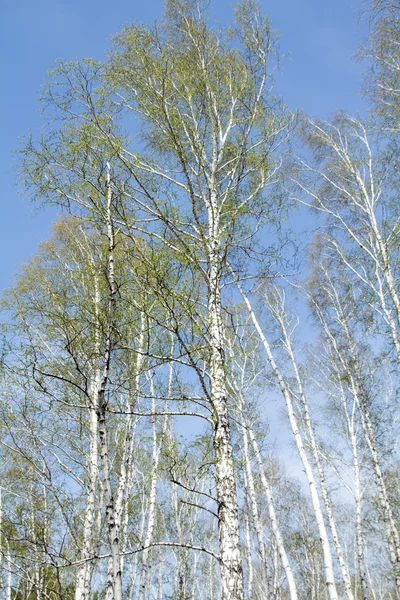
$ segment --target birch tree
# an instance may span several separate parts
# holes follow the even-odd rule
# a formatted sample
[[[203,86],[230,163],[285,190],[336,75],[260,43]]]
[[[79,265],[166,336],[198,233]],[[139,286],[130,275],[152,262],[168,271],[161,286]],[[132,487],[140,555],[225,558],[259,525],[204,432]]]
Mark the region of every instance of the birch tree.
[[[397,1],[389,0],[373,0],[367,7],[364,16],[370,24],[370,33],[367,45],[359,50],[360,57],[371,60],[372,66],[368,68],[364,87],[366,92],[371,100],[375,110],[380,119],[379,127],[392,139],[398,137],[400,122],[399,100],[400,96],[400,54],[399,50],[400,30],[400,6]],[[390,159],[397,160],[393,154]]]
[[[107,243],[88,225],[78,218],[57,223],[55,237],[44,245],[20,278],[18,286],[9,292],[3,306],[10,312],[8,382],[10,394],[4,406],[5,443],[7,448],[31,464],[48,495],[56,505],[64,540],[55,559],[55,566],[77,563],[75,598],[91,598],[92,576],[97,566],[94,559],[104,545],[112,550],[108,580],[108,593],[113,599],[122,593],[122,555],[127,534],[127,499],[133,478],[134,424],[135,409],[140,390],[140,378],[149,366],[144,364],[144,320],[139,311],[128,302],[129,295],[124,285],[129,272],[120,246],[114,255],[112,236],[106,235]],[[109,284],[111,262],[118,275],[118,302],[124,302],[124,317],[117,307],[114,321],[109,293],[115,294],[115,287]],[[108,379],[110,370],[114,379],[106,394],[104,376]],[[53,562],[46,552],[41,558],[42,562]],[[104,540],[104,510],[108,516]],[[23,430],[29,431],[29,445],[24,438]],[[118,361],[111,356],[111,344]],[[137,304],[140,296],[137,292],[134,298]],[[108,424],[111,419],[113,424],[111,431]]]
[[[222,290],[230,276],[227,260],[233,265],[250,264],[248,257],[253,255],[253,237],[262,224],[275,222],[279,211],[274,199],[270,200],[263,189],[276,178],[274,152],[280,144],[288,119],[280,114],[279,102],[271,94],[271,73],[274,67],[274,40],[269,23],[252,0],[237,5],[234,28],[219,35],[207,25],[205,6],[186,0],[169,0],[162,24],[156,27],[127,26],[115,39],[115,49],[108,63],[100,66],[92,61],[60,64],[54,71],[45,97],[49,111],[58,114],[58,131],[52,126],[50,135],[42,141],[29,143],[26,152],[26,172],[41,197],[107,221],[107,203],[97,202],[98,179],[92,178],[95,161],[110,161],[115,175],[112,186],[114,221],[134,241],[134,235],[150,235],[164,244],[184,266],[189,267],[200,286],[199,304],[191,308],[193,325],[202,335],[206,349],[203,353],[205,392],[212,411],[222,576],[222,599],[243,599],[243,588],[235,478],[232,454],[226,384]],[[130,145],[118,126],[119,113],[127,124],[133,115],[141,128],[144,144]],[[108,462],[104,435],[100,434],[102,463]],[[115,550],[114,578],[118,579],[116,537],[110,532]],[[102,399],[108,369],[101,375],[98,388]],[[99,192],[106,198],[111,187],[107,182],[107,189]],[[113,289],[112,263],[108,279]],[[113,529],[113,518],[110,512],[108,525]],[[74,140],[75,145],[64,146],[68,139]],[[115,294],[111,290],[110,303]],[[154,227],[145,224],[154,221]]]
[[[375,392],[374,380],[377,376],[376,368],[373,368],[372,358],[367,345],[357,340],[358,316],[355,299],[358,295],[356,290],[345,280],[340,281],[335,278],[333,268],[330,274],[322,264],[319,268],[320,284],[314,293],[314,306],[323,328],[323,332],[332,350],[332,365],[337,365],[342,383],[344,375],[348,383],[349,391],[357,409],[364,440],[369,452],[379,496],[380,509],[385,525],[390,560],[393,566],[395,582],[398,588],[398,531],[392,507],[389,500],[382,465],[382,459],[377,439],[383,437],[387,422],[397,422],[397,416],[392,402],[385,397],[383,381],[379,383],[379,393]],[[393,428],[389,427],[392,435],[388,437],[389,448],[393,441]],[[362,564],[363,558],[359,549],[359,563]],[[355,443],[353,439],[353,456]],[[382,450],[386,447],[383,443]]]
[[[326,253],[330,252],[337,256],[338,261],[346,266],[349,272],[364,288],[366,296],[363,301],[372,308],[373,312],[364,314],[377,321],[376,331],[386,334],[388,341],[393,347],[398,360],[400,353],[399,331],[400,317],[400,301],[398,289],[398,267],[399,263],[398,248],[399,223],[396,202],[397,192],[391,183],[387,166],[365,124],[350,116],[338,115],[332,123],[309,120],[304,129],[304,138],[315,154],[315,163],[299,161],[303,176],[296,181],[305,195],[297,198],[315,209],[326,217],[329,234],[320,238]]]
[[[116,40],[116,48],[107,76],[118,85],[116,95],[121,105],[138,113],[144,125],[149,147],[154,151],[150,157],[124,148],[118,150],[119,157],[136,181],[135,200],[163,223],[165,243],[179,253],[203,279],[207,301],[206,313],[200,312],[207,328],[208,400],[212,408],[214,427],[213,434],[216,463],[217,491],[222,572],[222,598],[243,598],[243,591],[236,495],[229,427],[224,350],[224,328],[222,314],[222,284],[227,275],[227,257],[249,246],[254,231],[271,210],[261,193],[274,174],[267,160],[276,144],[283,124],[274,114],[268,92],[269,64],[272,51],[272,39],[269,24],[260,14],[255,4],[242,4],[237,7],[235,36],[243,50],[232,50],[224,38],[219,39],[206,25],[205,14],[192,3],[171,1],[167,4],[165,25],[157,30],[129,27]],[[167,202],[161,202],[145,182],[148,178],[167,189]],[[185,198],[184,210],[178,212],[180,198]]]

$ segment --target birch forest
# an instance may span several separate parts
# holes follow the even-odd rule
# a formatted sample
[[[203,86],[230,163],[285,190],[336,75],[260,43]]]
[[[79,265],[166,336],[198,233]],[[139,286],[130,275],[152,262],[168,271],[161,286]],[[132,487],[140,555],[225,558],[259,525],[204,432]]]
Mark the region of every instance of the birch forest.
[[[36,252],[1,298],[0,491],[0,595],[7,600],[400,600],[399,366],[400,362],[400,232],[398,146],[400,127],[400,5],[398,0],[373,0],[362,8],[371,34],[359,54],[365,65],[364,94],[369,110],[365,119],[339,111],[328,121],[293,110],[274,91],[273,80],[280,63],[276,32],[254,0],[242,0],[232,8],[231,27],[223,29],[213,22],[203,0],[166,0],[164,12],[154,24],[129,23],[115,37],[107,60],[57,61],[49,73],[40,101],[46,126],[26,138],[18,157],[18,179],[30,200],[59,209],[52,235]]]

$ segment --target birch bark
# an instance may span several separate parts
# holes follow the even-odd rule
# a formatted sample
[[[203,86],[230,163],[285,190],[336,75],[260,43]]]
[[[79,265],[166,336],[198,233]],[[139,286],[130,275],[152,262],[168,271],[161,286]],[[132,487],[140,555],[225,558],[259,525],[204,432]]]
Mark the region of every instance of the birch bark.
[[[145,317],[143,313],[140,314],[140,326],[137,343],[136,356],[132,377],[133,381],[133,387],[127,399],[126,406],[127,412],[124,435],[122,446],[122,455],[115,500],[115,519],[119,532],[120,540],[120,544],[122,552],[126,549],[126,536],[128,525],[129,514],[128,507],[129,494],[132,487],[132,482],[134,470],[133,458],[136,426],[137,422],[132,413],[135,407],[140,391],[140,377],[143,366],[144,356]],[[124,556],[120,556],[121,578],[124,567]]]
[[[145,548],[151,544],[155,523],[156,495],[158,475],[158,466],[160,453],[157,442],[157,430],[156,423],[157,419],[154,415],[152,418],[152,433],[153,437],[152,446],[152,469],[150,481],[150,487],[148,513],[147,531],[144,541]],[[149,550],[144,550],[142,557],[142,565],[140,577],[139,596],[139,600],[145,600],[146,594],[146,590],[149,586],[151,565],[149,563],[150,554]],[[153,397],[152,408],[152,413],[156,411],[155,401]]]
[[[93,567],[90,559],[94,552],[93,543],[93,532],[95,528],[96,496],[96,488],[98,477],[98,437],[97,400],[97,382],[92,380],[91,384],[90,405],[88,409],[89,415],[89,456],[87,469],[88,473],[87,495],[83,526],[83,540],[81,557],[85,562],[77,570],[75,588],[75,600],[89,600],[90,596],[90,592],[91,576]]]
[[[214,222],[214,215],[218,214],[218,207],[214,197],[209,212],[209,224],[210,228],[209,245],[209,292],[208,305],[211,361],[210,368],[210,394],[214,412],[214,447],[216,458],[216,488],[217,494],[219,535],[221,556],[221,600],[244,600],[244,589],[240,547],[240,539],[235,477],[233,459],[227,401],[228,397],[225,377],[224,340],[221,310],[220,281],[221,259],[219,255],[218,229]]]
[[[152,542],[155,525],[157,488],[159,465],[162,444],[168,431],[169,423],[169,416],[165,414],[162,424],[160,432],[157,431],[156,403],[155,398],[154,381],[150,376],[150,394],[152,398],[152,469],[150,483],[150,489],[148,510],[147,529],[146,535],[144,541],[144,546],[148,547]],[[145,549],[142,554],[142,560],[139,589],[139,600],[145,600],[146,594],[146,590],[150,584],[150,572],[151,566],[149,563],[150,551]],[[166,400],[165,403],[165,412],[168,414],[169,400],[172,396],[173,370],[172,361],[169,366],[169,371]],[[175,341],[173,338],[170,353],[172,356]],[[160,439],[158,440],[158,433],[160,433]]]
[[[110,364],[114,333],[114,316],[116,297],[116,288],[114,268],[114,257],[115,245],[114,232],[111,212],[113,196],[111,184],[110,166],[107,162],[106,181],[106,188],[107,192],[105,216],[106,230],[108,244],[107,278],[110,290],[108,299],[107,318],[107,325],[102,356],[103,369],[98,371],[97,390],[97,411],[100,446],[100,455],[104,493],[104,500],[106,508],[106,517],[111,558],[111,578],[107,581],[106,600],[122,600],[122,580],[119,529],[119,525],[116,520],[114,495],[111,480],[111,467],[106,419],[107,409],[106,390],[109,378]]]
[[[86,165],[100,162],[104,146],[112,157],[123,182],[115,195],[119,202],[121,225],[128,238],[138,223],[131,215],[140,213],[140,233],[166,248],[181,271],[200,284],[201,290],[188,309],[187,294],[178,295],[167,274],[156,292],[182,304],[185,316],[201,340],[190,366],[200,363],[205,366],[200,375],[202,386],[213,411],[213,428],[223,600],[243,600],[244,592],[240,548],[239,524],[226,383],[221,293],[223,278],[227,279],[226,264],[228,253],[246,258],[252,254],[254,233],[268,220],[278,222],[276,205],[271,206],[263,190],[269,181],[274,181],[279,162],[274,163],[273,152],[280,144],[289,119],[270,91],[269,80],[274,60],[272,29],[253,0],[244,0],[238,4],[235,13],[236,26],[219,36],[208,26],[203,4],[193,0],[168,0],[162,25],[159,29],[137,26],[127,27],[115,40],[115,50],[106,66],[92,63],[60,65],[55,74],[62,82],[56,95],[52,83],[48,89],[47,99],[66,126],[51,133],[51,154],[46,143],[29,144],[25,169],[37,179],[31,183],[53,203],[74,204],[90,218],[105,215],[109,247],[108,282],[110,288],[108,318],[111,322],[105,337],[98,394],[98,419],[101,463],[110,544],[114,600],[120,600],[120,541],[110,478],[107,432],[107,391],[109,363],[113,338],[113,316],[116,293],[113,258],[114,238],[110,209],[112,197],[109,168],[107,176],[108,198],[105,212],[99,202],[97,180],[86,175]],[[125,109],[140,118],[147,141],[138,153],[127,146],[130,138],[121,134]],[[65,156],[65,131],[69,126],[77,142],[75,151]],[[173,316],[178,334],[183,328],[178,318],[179,312]],[[82,123],[89,124],[81,136]],[[70,110],[71,103],[77,106],[76,112]]]

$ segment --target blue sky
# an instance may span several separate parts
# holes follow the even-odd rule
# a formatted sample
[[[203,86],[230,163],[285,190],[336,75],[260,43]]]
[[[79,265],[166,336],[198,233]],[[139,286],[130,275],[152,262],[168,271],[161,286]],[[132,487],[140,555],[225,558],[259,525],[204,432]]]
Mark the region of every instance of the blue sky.
[[[109,46],[109,37],[129,21],[154,21],[162,12],[162,0],[149,0],[143,3],[136,0],[116,0],[112,2],[85,0],[1,0],[0,51],[2,66],[3,93],[0,97],[1,133],[0,145],[1,187],[0,254],[1,259],[0,290],[13,283],[13,276],[28,257],[35,252],[38,243],[48,238],[55,213],[47,209],[38,213],[28,198],[20,196],[15,186],[14,160],[13,151],[18,148],[21,138],[31,130],[39,130],[41,123],[37,100],[45,75],[53,60],[60,58],[94,57],[101,60]],[[365,113],[364,103],[358,92],[361,85],[363,67],[354,60],[353,55],[357,47],[366,38],[366,31],[356,20],[362,1],[337,0],[332,2],[317,0],[261,0],[262,7],[280,36],[280,49],[283,56],[283,73],[278,78],[277,87],[287,104],[294,108],[301,108],[311,115],[326,117],[339,108],[355,113]],[[214,0],[211,4],[211,17],[223,24],[229,24],[232,13],[232,2],[228,0]]]

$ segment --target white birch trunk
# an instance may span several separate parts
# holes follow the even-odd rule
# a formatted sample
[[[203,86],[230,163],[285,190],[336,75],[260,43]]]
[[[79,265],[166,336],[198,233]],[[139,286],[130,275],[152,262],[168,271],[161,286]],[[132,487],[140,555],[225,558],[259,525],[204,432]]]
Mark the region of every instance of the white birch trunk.
[[[277,599],[281,597],[281,594],[279,582],[279,558],[277,548],[275,544],[274,545],[273,553],[274,559],[274,576],[273,587],[274,599],[279,600]]]
[[[123,552],[126,548],[126,533],[128,526],[129,513],[127,509],[128,503],[128,495],[132,487],[133,471],[134,466],[132,463],[134,448],[135,433],[137,421],[131,413],[135,407],[136,402],[140,391],[140,375],[142,368],[144,358],[143,351],[144,341],[145,319],[143,314],[141,314],[140,321],[140,329],[133,380],[134,381],[132,393],[128,399],[126,405],[127,414],[123,444],[121,464],[116,494],[115,505],[115,519],[119,531],[121,551]],[[120,556],[121,578],[124,568],[124,557]]]
[[[248,500],[247,498],[246,505],[246,511],[244,516],[245,522],[245,545],[246,551],[247,573],[247,596],[248,600],[252,599],[253,583],[253,571],[252,552],[251,535],[249,518],[248,511],[249,513]],[[245,489],[247,489],[247,478],[245,473],[245,479],[244,481]]]
[[[185,593],[183,598],[190,600],[196,600],[199,594],[199,590],[196,597],[196,585],[198,577],[194,578],[193,575],[197,572],[198,564],[200,557],[199,553],[196,553],[193,559],[193,563],[189,563],[189,568],[185,567],[184,589]]]
[[[353,455],[353,465],[355,478],[354,483],[354,489],[356,509],[356,529],[357,551],[357,559],[361,590],[361,596],[362,600],[369,600],[369,591],[366,566],[365,562],[364,543],[364,537],[362,524],[361,505],[360,471],[360,467],[358,457],[357,441],[353,426],[351,426],[350,434],[351,436],[351,444]]]
[[[209,560],[209,594],[210,600],[214,600],[214,559],[210,555]]]
[[[6,600],[12,600],[12,578],[11,563],[10,556],[8,553],[6,556],[6,563],[8,564],[7,575],[6,596]]]
[[[85,561],[77,570],[75,586],[75,600],[89,600],[90,596],[90,591],[91,577],[93,566],[90,559],[94,552],[93,543],[93,532],[95,528],[96,508],[96,486],[98,478],[98,430],[97,407],[97,381],[95,380],[91,385],[89,413],[89,434],[90,440],[88,472],[87,497],[83,526],[83,539],[81,557]]]
[[[156,498],[159,461],[161,449],[161,445],[167,432],[169,420],[167,413],[164,417],[161,432],[161,438],[159,444],[157,442],[157,418],[154,414],[152,418],[152,457],[153,463],[150,488],[147,531],[144,541],[145,548],[150,545],[152,541],[155,524]],[[145,549],[142,554],[142,566],[140,578],[139,596],[139,600],[145,600],[146,590],[149,586],[150,574],[149,556],[151,551]],[[170,363],[169,372],[167,398],[165,405],[165,412],[168,413],[168,399],[172,394],[172,388],[173,372],[172,363]],[[150,378],[150,385],[152,400],[152,414],[156,412],[155,394],[153,380]],[[171,353],[173,349],[172,344]]]
[[[44,591],[43,588],[43,583],[41,574],[40,563],[41,563],[40,548],[36,534],[36,525],[34,507],[35,505],[32,487],[30,487],[29,501],[30,507],[30,529],[31,527],[30,535],[32,546],[32,553],[33,565],[32,569],[33,573],[30,573],[29,578],[31,589],[31,593],[36,595],[36,600],[41,600]],[[46,523],[44,523],[44,542],[46,545]],[[44,498],[44,511],[46,514],[46,498]]]
[[[389,291],[390,296],[394,305],[397,325],[397,334],[394,339],[395,346],[399,350],[400,341],[399,340],[398,334],[400,326],[400,301],[394,276],[386,241],[382,237],[381,231],[379,228],[375,213],[372,208],[370,203],[370,208],[369,215],[372,229],[378,250],[379,253],[382,258],[383,264],[382,272]]]
[[[130,580],[129,591],[127,596],[129,600],[133,600],[135,596],[135,592],[138,570],[138,554],[135,554],[133,559],[133,563],[130,564],[129,573]]]
[[[378,499],[383,515],[387,530],[387,536],[390,559],[394,570],[397,595],[400,599],[400,538],[399,534],[386,488],[386,485],[381,467],[372,426],[367,410],[359,404],[361,419],[365,441],[370,452],[378,490]]]
[[[152,453],[153,463],[151,478],[148,515],[147,532],[144,541],[145,548],[151,544],[154,529],[155,521],[156,495],[158,475],[158,465],[159,453],[157,445],[157,438],[156,417],[152,416],[152,421],[153,447]],[[151,551],[145,549],[142,554],[142,565],[140,579],[139,596],[139,600],[145,600],[150,574],[149,556]],[[154,397],[153,399],[152,406],[152,412],[154,413],[156,409]]]
[[[250,506],[254,529],[255,529],[258,545],[258,550],[265,569],[268,569],[266,558],[265,547],[263,539],[262,530],[257,503],[253,475],[251,470],[248,443],[247,427],[242,414],[242,426],[243,448],[243,454],[245,462],[245,488],[248,498],[250,501]]]
[[[243,600],[244,592],[243,575],[240,548],[240,539],[235,477],[230,432],[225,375],[224,345],[223,327],[222,323],[219,273],[220,265],[218,241],[214,237],[214,230],[210,239],[209,276],[209,293],[208,306],[211,361],[210,370],[210,391],[214,414],[214,448],[216,459],[216,489],[217,493],[219,536],[221,560],[221,600]],[[215,202],[213,209],[217,213],[217,207]]]
[[[122,600],[122,577],[120,559],[119,529],[115,520],[114,501],[113,493],[111,483],[111,474],[107,432],[105,414],[106,416],[106,408],[104,394],[104,390],[100,390],[100,398],[99,419],[100,451],[103,478],[105,502],[106,506],[106,516],[109,542],[111,557],[111,567],[110,576],[107,585],[107,600]]]
[[[393,313],[390,307],[387,302],[387,295],[385,287],[382,278],[380,270],[377,265],[375,268],[375,275],[377,282],[377,286],[376,292],[378,296],[382,313],[381,313],[383,318],[389,326],[390,331],[391,335],[396,351],[398,360],[400,360],[400,341],[399,334],[400,334],[398,322],[398,315],[396,319],[393,317]]]
[[[103,364],[103,371],[99,378],[98,397],[98,423],[100,443],[100,457],[101,461],[104,491],[104,497],[106,508],[106,518],[111,558],[110,564],[111,568],[110,576],[107,583],[107,590],[106,594],[107,600],[122,600],[122,580],[119,531],[119,526],[115,516],[115,502],[111,482],[111,464],[109,454],[108,438],[106,422],[106,401],[105,394],[109,376],[113,333],[113,323],[116,298],[116,289],[114,267],[114,252],[115,244],[113,227],[111,215],[112,194],[109,163],[107,163],[106,183],[107,187],[106,212],[105,217],[108,242],[108,254],[107,275],[108,283],[110,288],[108,308],[108,329],[104,343]]]
[[[387,539],[390,559],[394,570],[396,590],[397,595],[400,599],[400,538],[387,492],[375,439],[375,435],[370,416],[369,410],[360,393],[357,379],[360,375],[360,367],[353,337],[349,329],[347,318],[343,312],[341,303],[336,289],[325,272],[324,274],[329,285],[326,289],[335,311],[337,320],[343,329],[347,345],[349,349],[352,364],[351,368],[341,352],[320,307],[314,302],[322,326],[334,351],[338,363],[344,370],[349,380],[349,386],[359,413],[365,441],[370,453],[378,491],[379,504],[383,514],[387,532]]]
[[[367,570],[366,566],[364,549],[365,545],[364,540],[364,536],[362,523],[361,504],[362,499],[359,455],[358,448],[359,444],[357,436],[357,428],[355,419],[357,404],[353,397],[353,405],[350,413],[347,405],[345,393],[341,385],[340,395],[350,441],[350,446],[352,451],[354,480],[354,492],[353,492],[355,503],[356,525],[356,550],[359,579],[360,579],[361,597],[362,600],[369,600],[369,591]]]

